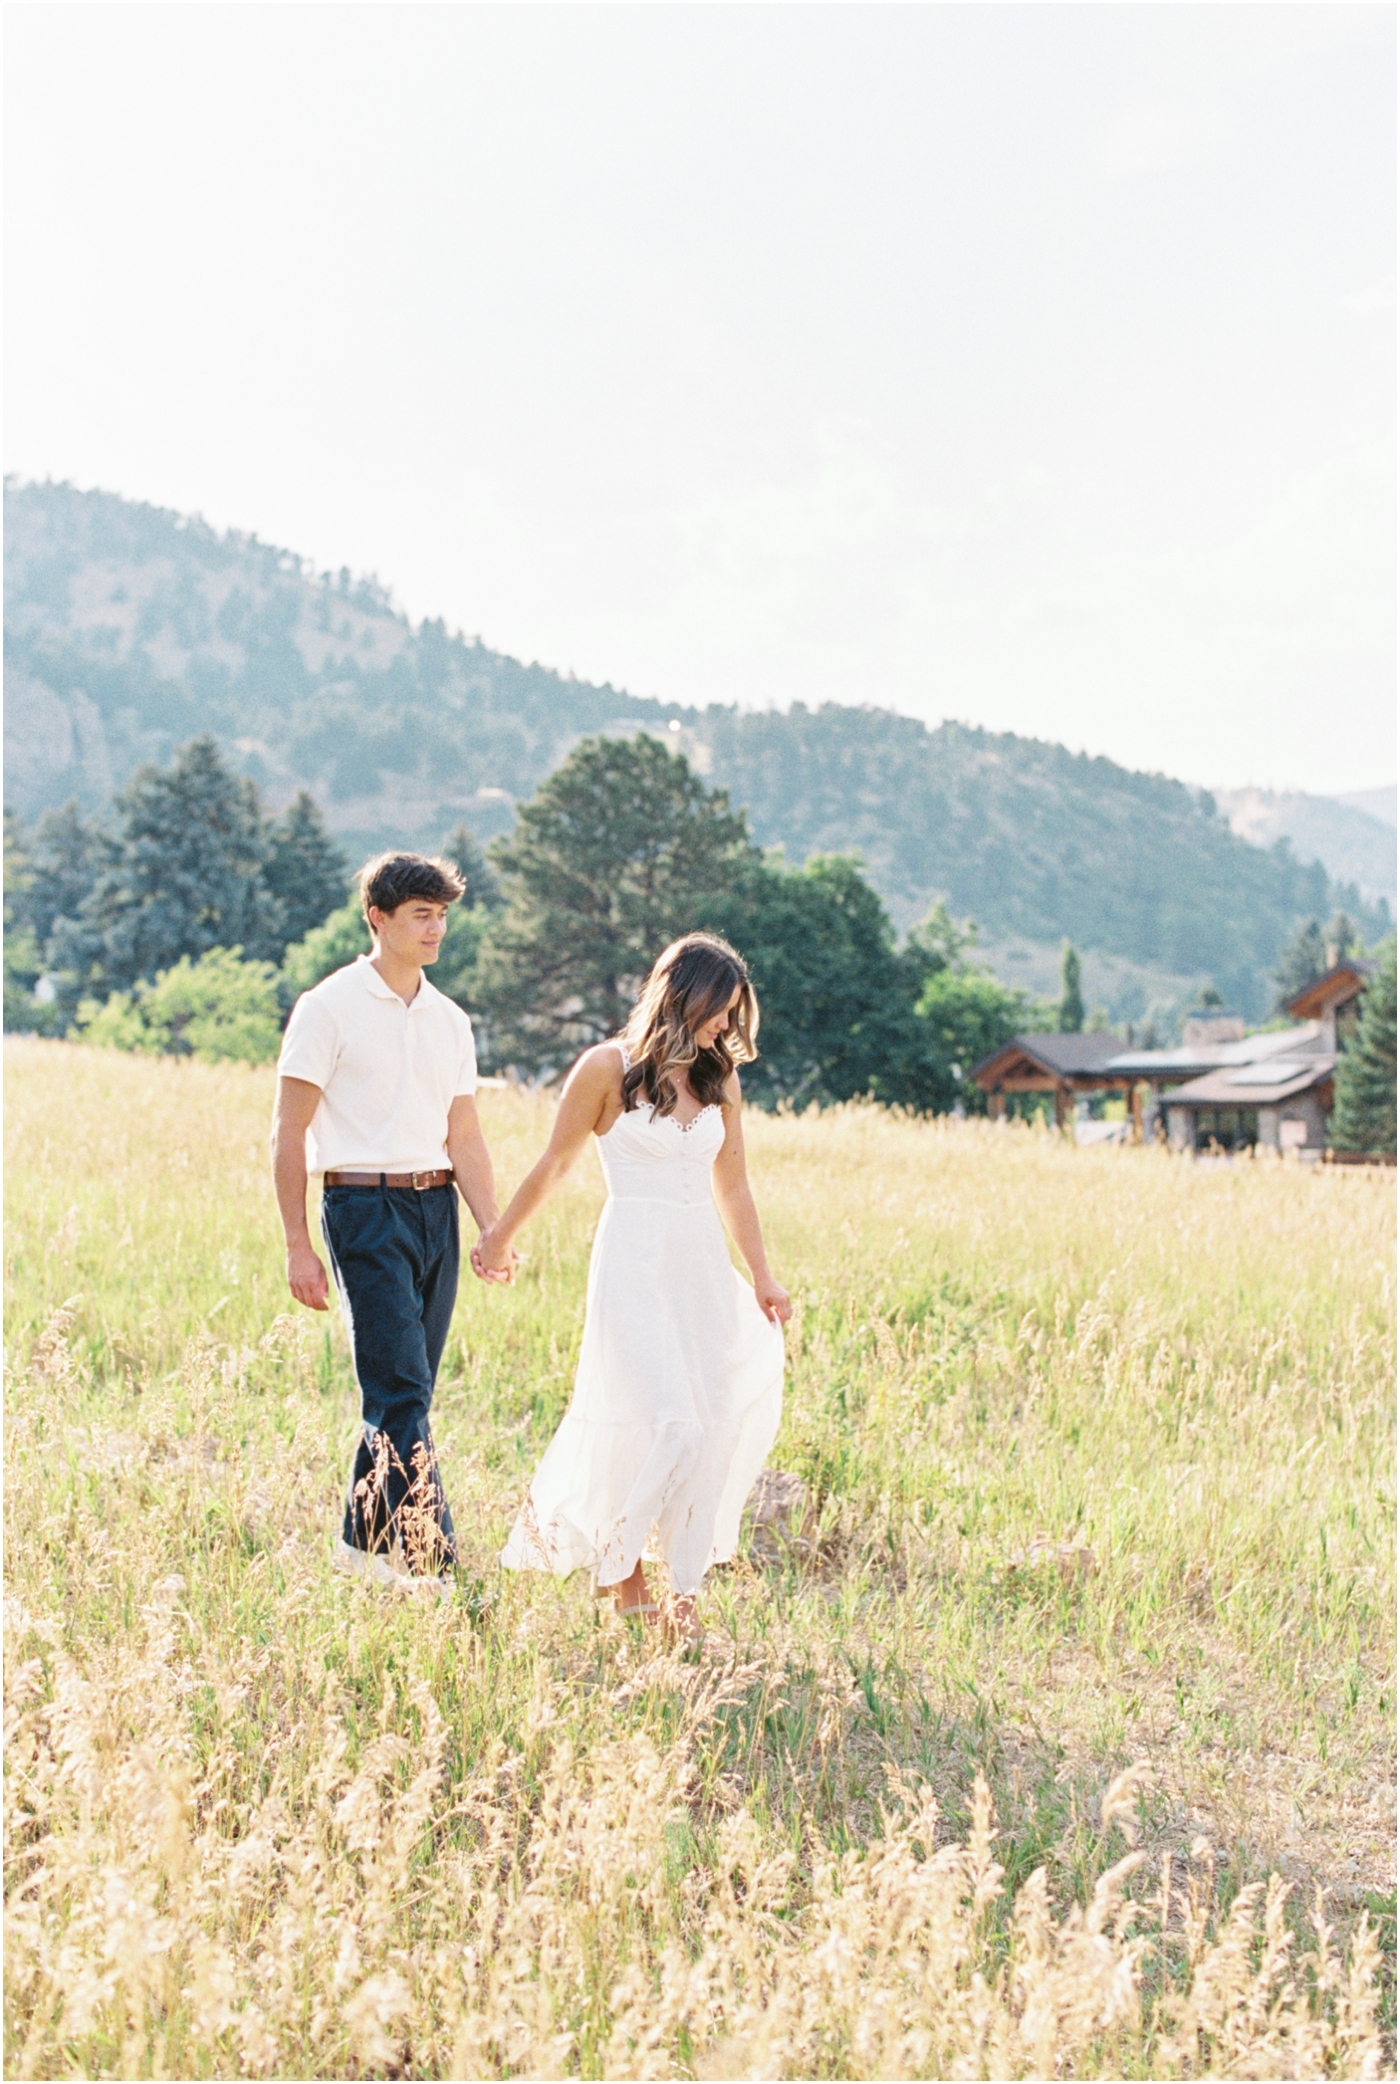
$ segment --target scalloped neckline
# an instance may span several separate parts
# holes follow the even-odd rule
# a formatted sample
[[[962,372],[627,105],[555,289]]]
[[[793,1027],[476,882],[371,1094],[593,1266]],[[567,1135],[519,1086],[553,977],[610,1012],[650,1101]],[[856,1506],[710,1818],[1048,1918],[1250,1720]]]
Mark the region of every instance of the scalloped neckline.
[[[705,1114],[721,1111],[718,1103],[705,1103],[689,1121],[682,1123],[677,1121],[674,1114],[659,1117],[655,1105],[651,1106],[649,1118],[654,1121],[658,1119],[671,1122],[678,1127],[683,1135],[688,1134]],[[618,1042],[625,1072],[630,1067],[631,1063],[630,1055],[624,1043]],[[618,1122],[625,1118],[625,1111],[617,1117]]]
[[[680,1129],[682,1134],[688,1134],[705,1115],[711,1112],[719,1111],[716,1103],[707,1103],[688,1121],[683,1123],[678,1121],[674,1114],[659,1118],[671,1122]],[[657,1119],[656,1111],[653,1107],[652,1118]]]

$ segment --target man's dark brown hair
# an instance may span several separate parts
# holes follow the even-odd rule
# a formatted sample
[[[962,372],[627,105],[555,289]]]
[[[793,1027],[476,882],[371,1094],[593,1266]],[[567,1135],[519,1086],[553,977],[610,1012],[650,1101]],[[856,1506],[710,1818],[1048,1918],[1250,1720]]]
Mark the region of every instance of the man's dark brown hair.
[[[432,903],[451,904],[461,898],[466,886],[455,865],[444,858],[401,852],[387,852],[371,859],[360,871],[357,879],[366,920],[371,906],[389,914],[409,900],[425,900]]]

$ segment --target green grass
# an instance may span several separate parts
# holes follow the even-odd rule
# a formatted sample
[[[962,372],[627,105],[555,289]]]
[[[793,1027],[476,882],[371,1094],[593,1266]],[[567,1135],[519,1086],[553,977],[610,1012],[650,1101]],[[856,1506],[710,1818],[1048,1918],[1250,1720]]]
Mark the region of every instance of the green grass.
[[[655,1657],[575,1582],[501,1575],[493,1558],[569,1393],[599,1181],[590,1160],[530,1234],[516,1291],[463,1290],[436,1399],[438,1445],[469,1567],[459,1603],[433,1611],[346,1586],[328,1565],[357,1414],[342,1331],[287,1299],[264,1150],[271,1075],[22,1041],[8,1046],[6,1682],[10,1737],[7,2074],[847,2074],[1036,2073],[1036,2046],[975,2037],[972,1966],[1014,2017],[1037,1869],[1062,1937],[1131,1838],[1146,1858],[1124,1884],[1153,1940],[1132,1971],[1138,2023],[1085,2024],[1068,1992],[1094,1987],[1089,1967],[1064,1968],[1051,2043],[1064,2074],[1166,2074],[1253,2064],[1250,2074],[1358,2073],[1366,2057],[1309,1923],[1319,1885],[1337,1938],[1377,1930],[1382,2028],[1394,2033],[1393,1200],[1383,1177],[1265,1162],[1209,1169],[1153,1152],[1077,1150],[1040,1131],[908,1122],[864,1108],[750,1123],[751,1165],[775,1265],[797,1299],[778,1464],[809,1485],[812,1523],[712,1574],[699,1658]],[[1186,1991],[1236,1892],[1277,1872],[1293,1889],[1282,1911],[1315,2044],[1259,2025],[1237,1963],[1234,2007],[1184,2053],[1161,2001]],[[976,1908],[923,1910],[916,1977],[897,1909],[970,1839],[979,1772],[995,1805],[1001,1888]],[[503,1185],[516,1180],[546,1132],[548,1103],[500,1091],[482,1102]],[[961,1918],[970,1951],[934,1986],[940,1934]],[[1144,1768],[1106,1824],[1104,1790],[1132,1762]],[[900,1858],[903,1889],[846,1929]]]

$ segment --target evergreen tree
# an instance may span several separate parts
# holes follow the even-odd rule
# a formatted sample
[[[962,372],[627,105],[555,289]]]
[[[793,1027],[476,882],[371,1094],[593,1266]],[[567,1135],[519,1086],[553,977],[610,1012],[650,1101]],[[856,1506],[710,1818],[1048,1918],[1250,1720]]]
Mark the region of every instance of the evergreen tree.
[[[1393,933],[1381,948],[1377,968],[1364,993],[1355,1037],[1338,1061],[1335,1076],[1335,1105],[1330,1124],[1330,1139],[1337,1150],[1393,1156],[1397,1147],[1397,969],[1396,938]]]
[[[1061,970],[1062,991],[1058,1009],[1059,1031],[1065,1033],[1082,1031],[1085,1010],[1081,992],[1081,960],[1074,947],[1066,941],[1063,952]]]
[[[279,819],[267,829],[262,877],[276,910],[276,929],[285,945],[298,941],[344,903],[351,873],[344,854],[326,831],[319,807],[308,792],[301,789]]]
[[[492,849],[509,905],[489,930],[480,965],[481,988],[490,1010],[497,1059],[539,1065],[618,1031],[653,960],[675,936],[704,922],[740,868],[754,857],[742,816],[733,815],[722,792],[708,793],[685,761],[649,736],[585,739],[518,812],[516,830]]]
[[[62,807],[44,811],[27,843],[29,885],[23,904],[24,918],[34,937],[41,959],[45,959],[57,920],[77,917],[100,866],[106,865],[109,854],[100,831],[84,819],[79,803],[71,800]]]
[[[1314,918],[1299,924],[1283,951],[1272,975],[1277,988],[1275,1010],[1282,1012],[1294,998],[1329,969],[1326,944],[1318,921]]]
[[[55,968],[63,972],[65,998],[127,989],[213,947],[243,947],[250,959],[280,958],[284,944],[262,871],[266,832],[253,783],[230,772],[213,740],[203,737],[181,749],[168,771],[146,765],[114,800],[114,827],[76,916],[57,919],[49,954]]]
[[[943,971],[960,968],[977,941],[977,929],[969,920],[959,927],[944,902],[938,901],[930,910],[923,920],[909,931],[905,945],[906,959],[926,978]]]
[[[488,912],[498,912],[505,904],[499,881],[476,835],[466,823],[458,824],[441,849],[442,855],[456,866],[466,885],[462,903],[469,909],[481,907]]]
[[[758,853],[722,795],[708,793],[683,760],[646,739],[587,741],[520,811],[518,832],[493,850],[503,872],[508,909],[488,926],[480,960],[463,996],[491,1038],[493,1057],[533,1070],[621,1027],[647,968],[671,938],[704,927],[729,937],[749,964],[762,1009],[759,1061],[745,1075],[745,1089],[761,1103],[845,1100],[860,1095],[925,1112],[950,1107],[964,1096],[965,1073],[1003,1034],[1033,1023],[1032,1009],[989,977],[965,978],[963,957],[972,937],[939,906],[899,950],[887,912],[853,856],[818,856],[796,871]],[[945,975],[968,986],[924,1013],[919,994]]]
[[[31,887],[30,866],[22,826],[16,814],[7,809],[4,815],[3,890],[3,1025],[7,1033],[35,1028],[42,1010],[32,996],[41,971],[36,939],[26,917],[26,903]]]
[[[1324,972],[1332,969],[1345,962],[1351,955],[1359,955],[1362,951],[1362,945],[1352,921],[1345,911],[1338,911],[1328,929],[1326,939]]]

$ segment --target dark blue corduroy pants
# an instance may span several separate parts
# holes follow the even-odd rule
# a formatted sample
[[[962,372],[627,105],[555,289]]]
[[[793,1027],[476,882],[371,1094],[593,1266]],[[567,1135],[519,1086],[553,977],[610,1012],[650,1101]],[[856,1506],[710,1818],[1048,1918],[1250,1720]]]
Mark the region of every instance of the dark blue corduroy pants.
[[[438,1473],[429,1420],[435,1378],[449,1328],[458,1283],[459,1239],[456,1188],[450,1184],[420,1191],[410,1188],[328,1187],[322,1199],[322,1229],[345,1312],[361,1399],[363,1430],[352,1472],[343,1529],[345,1543],[360,1550],[387,1550],[397,1536],[412,1571],[435,1575],[456,1562],[455,1530]]]

